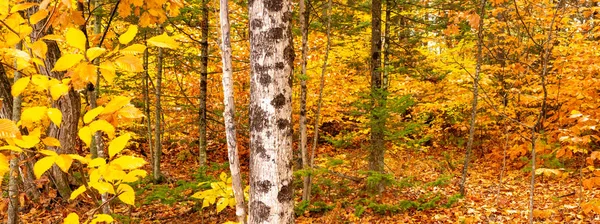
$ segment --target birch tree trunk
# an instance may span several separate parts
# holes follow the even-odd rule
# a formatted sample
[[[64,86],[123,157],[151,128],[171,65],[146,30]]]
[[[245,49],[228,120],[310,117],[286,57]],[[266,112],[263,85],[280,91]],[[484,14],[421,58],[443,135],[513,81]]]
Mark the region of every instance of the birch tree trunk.
[[[201,75],[200,80],[200,98],[199,121],[199,163],[200,167],[207,166],[207,123],[206,119],[207,115],[207,108],[206,104],[207,98],[207,78],[208,72],[207,68],[208,64],[208,25],[209,21],[208,14],[208,0],[202,0],[202,17],[201,32],[202,36],[201,45],[201,62],[200,71]]]
[[[156,82],[155,91],[155,95],[156,99],[155,106],[155,144],[154,148],[152,165],[153,179],[155,183],[161,181],[160,160],[162,151],[161,138],[161,130],[162,132],[161,123],[161,87],[163,71],[163,49],[158,47],[157,66]],[[162,32],[162,29],[159,30]]]
[[[291,23],[292,14],[290,0],[270,0],[260,1],[250,0],[249,5],[250,37],[250,64],[251,68],[250,105],[250,182],[249,223],[294,223],[293,208],[292,149],[292,106],[291,102],[294,53],[292,42]]]
[[[478,99],[478,84],[480,76],[482,60],[483,31],[484,16],[485,4],[486,0],[482,0],[481,3],[479,16],[480,16],[477,38],[477,58],[476,67],[474,76],[473,87],[473,93],[472,108],[470,122],[470,127],[465,158],[462,172],[462,176],[460,184],[460,194],[465,196],[465,185],[467,177],[469,161],[471,156],[473,142],[476,122],[477,109]]]
[[[310,0],[300,0],[300,23],[302,27],[302,54],[300,83],[301,87],[300,104],[300,116],[299,120],[300,142],[300,149],[302,156],[302,166],[304,170],[308,170],[310,166],[309,156],[307,148],[307,137],[306,114],[307,86],[307,61],[308,49],[307,45],[308,39],[308,23],[310,12],[307,8],[305,2]],[[309,201],[311,192],[311,176],[307,175],[303,177],[303,190],[302,201]]]
[[[224,119],[225,123],[229,162],[232,180],[232,186],[236,202],[236,215],[239,223],[246,223],[246,208],[243,187],[241,177],[238,153],[235,117],[235,107],[233,85],[233,78],[231,56],[232,58],[230,39],[230,28],[228,8],[228,0],[220,0],[220,14],[221,36],[221,49],[223,68],[222,66],[223,74],[222,80],[224,96]]]

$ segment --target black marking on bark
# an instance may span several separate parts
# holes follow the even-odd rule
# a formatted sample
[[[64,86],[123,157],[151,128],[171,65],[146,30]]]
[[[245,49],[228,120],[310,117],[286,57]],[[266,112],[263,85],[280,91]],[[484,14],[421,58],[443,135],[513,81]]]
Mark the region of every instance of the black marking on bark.
[[[283,62],[278,62],[275,64],[275,68],[278,69],[284,69],[285,65]]]
[[[290,11],[286,11],[288,12],[283,13],[282,21],[285,22],[291,22],[292,17],[292,13]]]
[[[259,81],[263,86],[267,86],[268,85],[272,82],[271,77],[271,76],[267,74],[269,73],[261,73],[259,76]]]
[[[285,97],[282,93],[280,93],[271,101],[271,105],[275,107],[276,109],[280,109],[286,104],[286,100]]]
[[[289,120],[285,119],[278,119],[277,122],[277,128],[278,126],[279,130],[283,130],[289,127],[290,124]]]
[[[293,196],[292,198],[293,189],[291,185],[289,184],[285,185],[283,185],[278,193],[278,195],[277,197],[279,202],[282,203],[288,202],[292,200]]]
[[[266,37],[268,41],[277,41],[283,39],[283,28],[279,27],[275,27],[268,30],[267,33]]]
[[[257,136],[255,140],[253,142],[252,149],[254,149],[256,154],[262,158],[265,159],[270,159],[270,157],[271,156],[267,155],[266,150],[264,147],[263,142],[261,137]]]
[[[252,215],[258,218],[258,221],[261,222],[268,221],[269,216],[271,208],[264,203],[260,201],[253,201],[251,207],[253,209],[250,209],[253,214]]]
[[[263,3],[264,1],[265,8],[272,12],[277,12],[282,10],[283,6],[283,0],[264,0]]]
[[[256,184],[257,191],[261,193],[266,193],[270,191],[273,185],[270,180],[266,180],[262,181],[259,181],[255,182]]]
[[[251,129],[257,132],[261,131],[267,126],[269,122],[267,118],[267,114],[263,109],[256,105],[252,105],[250,111],[251,115],[250,126],[251,124]]]
[[[251,22],[251,29],[258,29],[262,28],[263,24],[263,22],[261,20],[257,19],[253,19]]]
[[[291,44],[289,44],[284,50],[284,55],[283,55],[285,60],[287,61],[290,66],[292,66],[294,61],[295,55],[295,53]]]

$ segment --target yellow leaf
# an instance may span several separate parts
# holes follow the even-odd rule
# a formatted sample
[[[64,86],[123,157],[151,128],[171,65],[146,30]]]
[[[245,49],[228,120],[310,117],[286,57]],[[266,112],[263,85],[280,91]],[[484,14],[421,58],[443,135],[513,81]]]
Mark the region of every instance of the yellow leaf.
[[[45,107],[31,107],[24,110],[21,117],[21,120],[31,122],[36,122],[40,121],[46,116],[47,108]]]
[[[10,13],[14,13],[20,11],[25,10],[31,7],[38,5],[37,3],[24,3],[22,4],[18,4],[12,7],[10,11]]]
[[[571,114],[570,118],[576,118],[582,116],[582,113],[580,111],[576,110],[572,110],[570,114]]]
[[[128,133],[125,134],[120,136],[111,141],[109,145],[108,150],[109,158],[111,158],[115,155],[123,150],[130,139],[131,135]]]
[[[98,57],[106,52],[106,50],[105,48],[97,47],[92,47],[87,50],[86,55],[89,61],[92,61]]]
[[[58,127],[60,127],[62,120],[62,114],[60,110],[56,108],[48,108],[47,113],[48,116],[52,122],[53,123]]]
[[[78,161],[83,164],[87,164],[88,160],[87,162],[87,159],[79,155],[75,154],[68,154],[71,158]]]
[[[69,200],[72,200],[76,198],[81,194],[87,190],[85,186],[83,185],[82,185],[71,193]]]
[[[111,161],[111,164],[115,164],[121,166],[122,169],[127,170],[137,169],[141,167],[147,163],[144,159],[132,156],[121,156]]]
[[[130,104],[123,106],[122,108],[118,110],[118,115],[124,118],[133,119],[144,117],[144,116],[141,111],[132,105]]]
[[[31,79],[31,83],[35,85],[44,90],[47,90],[49,81],[49,77],[48,76],[38,75],[33,75]]]
[[[72,164],[73,160],[69,155],[59,155],[58,157],[57,155],[55,162],[58,167],[64,172],[67,173],[69,169]]]
[[[0,150],[8,150],[16,152],[22,152],[24,151],[20,148],[13,145],[8,145],[0,147]]]
[[[84,59],[84,56],[80,54],[67,54],[60,57],[55,64],[53,69],[51,70],[54,71],[65,71],[70,68],[71,68],[80,62]]]
[[[135,206],[135,192],[132,187],[126,184],[120,184],[117,189],[117,193],[119,194],[118,198],[123,202],[126,204],[127,204]]]
[[[91,160],[88,166],[94,168],[99,167],[105,165],[106,165],[106,160],[103,158],[96,158],[92,160]]]
[[[90,184],[94,189],[99,190],[97,191],[101,194],[107,193],[114,194],[114,187],[110,183],[102,182],[95,182]]]
[[[90,147],[92,135],[90,128],[87,126],[85,126],[78,131],[78,135],[81,140],[89,147]]]
[[[133,40],[137,33],[138,29],[139,28],[135,25],[130,25],[127,31],[120,36],[119,38],[119,42],[124,45],[127,44]]]
[[[22,136],[21,139],[16,138],[15,140],[14,138],[14,143],[18,146],[22,148],[32,148],[40,142],[40,139],[36,136],[29,135],[27,136]]]
[[[136,72],[143,72],[144,70],[143,63],[141,59],[137,57],[130,55],[125,55],[121,57],[120,57],[115,60],[115,64],[122,70],[129,72],[135,73]]]
[[[39,150],[38,152],[44,155],[49,156],[58,156],[58,155],[55,151],[49,150]]]
[[[0,154],[0,176],[4,177],[4,174],[10,170],[8,158],[1,153]]]
[[[217,201],[216,208],[217,213],[219,213],[223,210],[228,206],[228,200],[224,198],[221,198]]]
[[[0,119],[0,139],[7,138],[15,138],[20,132],[18,128],[14,122],[10,120],[6,119]]]
[[[29,77],[25,77],[17,80],[13,85],[11,89],[11,93],[13,97],[19,96],[26,88],[28,85],[30,81],[30,79]]]
[[[178,48],[179,44],[178,42],[177,42],[165,33],[164,33],[161,35],[153,37],[147,40],[148,45],[164,48],[174,49]]]
[[[56,101],[57,100],[62,96],[66,95],[68,92],[69,91],[69,87],[66,85],[62,83],[60,83],[50,86],[50,92],[52,99]]]
[[[112,83],[114,79],[115,75],[116,76],[114,64],[111,62],[102,62],[99,67],[101,73],[103,77],[108,83]]]
[[[222,182],[226,182],[227,180],[227,174],[223,172],[221,172],[219,178]]]
[[[142,177],[143,178],[147,176],[147,172],[145,170],[135,169],[137,170],[133,170],[126,174],[122,179],[123,182],[128,183],[137,181],[140,178],[138,177]]]
[[[69,28],[66,33],[66,40],[67,44],[80,50],[83,52],[86,50],[86,44],[87,40],[85,35],[81,30],[74,28]]]
[[[111,114],[120,109],[124,106],[130,103],[130,98],[122,96],[116,96],[106,105],[104,110],[101,113],[102,115],[107,114]]]
[[[31,25],[35,25],[36,24],[47,17],[49,11],[46,9],[40,9],[34,14],[30,16],[29,20]]]
[[[104,107],[100,106],[99,106],[87,112],[84,116],[84,123],[89,123],[99,115],[104,109]]]
[[[91,222],[91,224],[95,224],[99,222],[111,223],[115,220],[109,215],[105,214],[96,214]]]
[[[146,46],[141,44],[133,44],[121,50],[120,51],[121,54],[126,55],[130,55],[141,54],[145,52]]]
[[[44,173],[49,169],[50,169],[52,165],[53,165],[56,158],[55,156],[47,156],[37,161],[34,165],[34,173],[37,179],[39,179],[43,173]]]
[[[42,138],[42,142],[47,146],[57,147],[61,147],[60,141],[58,139],[51,137],[47,137],[43,139]]]
[[[63,224],[80,224],[79,216],[75,213],[71,213],[64,219]]]
[[[95,121],[91,122],[89,126],[92,133],[96,133],[98,131],[102,131],[108,135],[110,139],[111,138],[114,138],[115,133],[115,129],[112,124],[109,123],[105,120],[97,120]]]
[[[33,54],[38,57],[44,59],[46,58],[46,54],[48,49],[47,45],[43,40],[39,40],[35,42],[32,45],[31,49]]]

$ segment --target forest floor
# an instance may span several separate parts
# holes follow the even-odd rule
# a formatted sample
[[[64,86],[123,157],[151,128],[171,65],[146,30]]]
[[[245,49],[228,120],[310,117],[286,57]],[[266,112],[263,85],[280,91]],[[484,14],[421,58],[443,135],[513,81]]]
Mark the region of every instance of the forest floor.
[[[501,186],[499,180],[502,167],[502,159],[475,156],[470,166],[466,197],[460,197],[458,193],[464,152],[442,149],[425,151],[419,150],[389,150],[386,159],[386,167],[391,176],[387,179],[389,184],[384,192],[378,195],[368,194],[365,189],[366,175],[356,170],[367,170],[363,150],[339,149],[326,145],[320,148],[318,164],[329,169],[316,175],[311,206],[303,206],[299,203],[301,182],[297,183],[296,223],[526,223],[528,218],[530,175],[525,166],[518,168],[511,166],[506,167]],[[167,178],[164,183],[154,184],[147,179],[133,186],[137,190],[136,207],[128,207],[118,203],[112,208],[119,223],[222,223],[235,220],[234,209],[228,208],[217,214],[214,206],[200,209],[202,203],[190,195],[202,190],[197,186],[200,181],[211,177],[216,179],[222,171],[228,173],[227,166],[214,165],[205,172],[199,172],[191,148],[179,147],[165,152],[161,168]],[[536,220],[545,223],[600,223],[600,217],[586,214],[581,210],[581,203],[600,197],[599,191],[585,190],[581,187],[579,170],[567,168],[561,177],[537,177],[535,195]],[[49,191],[38,204],[29,204],[22,212],[23,223],[59,223],[70,212],[76,212],[86,218],[86,211],[94,210],[95,206],[91,198],[66,202],[59,202],[55,192]],[[247,173],[247,160],[242,160],[242,171]],[[7,204],[5,198],[0,205],[3,212]],[[225,158],[224,154],[210,157]]]

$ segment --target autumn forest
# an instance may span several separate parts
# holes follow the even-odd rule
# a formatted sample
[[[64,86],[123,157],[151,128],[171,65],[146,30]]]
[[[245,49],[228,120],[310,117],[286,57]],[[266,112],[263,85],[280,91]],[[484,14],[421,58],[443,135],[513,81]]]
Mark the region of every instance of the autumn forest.
[[[600,221],[600,152],[600,78],[600,1],[592,0],[318,0],[1,0],[0,5],[0,212],[1,223],[473,223],[591,223]]]

